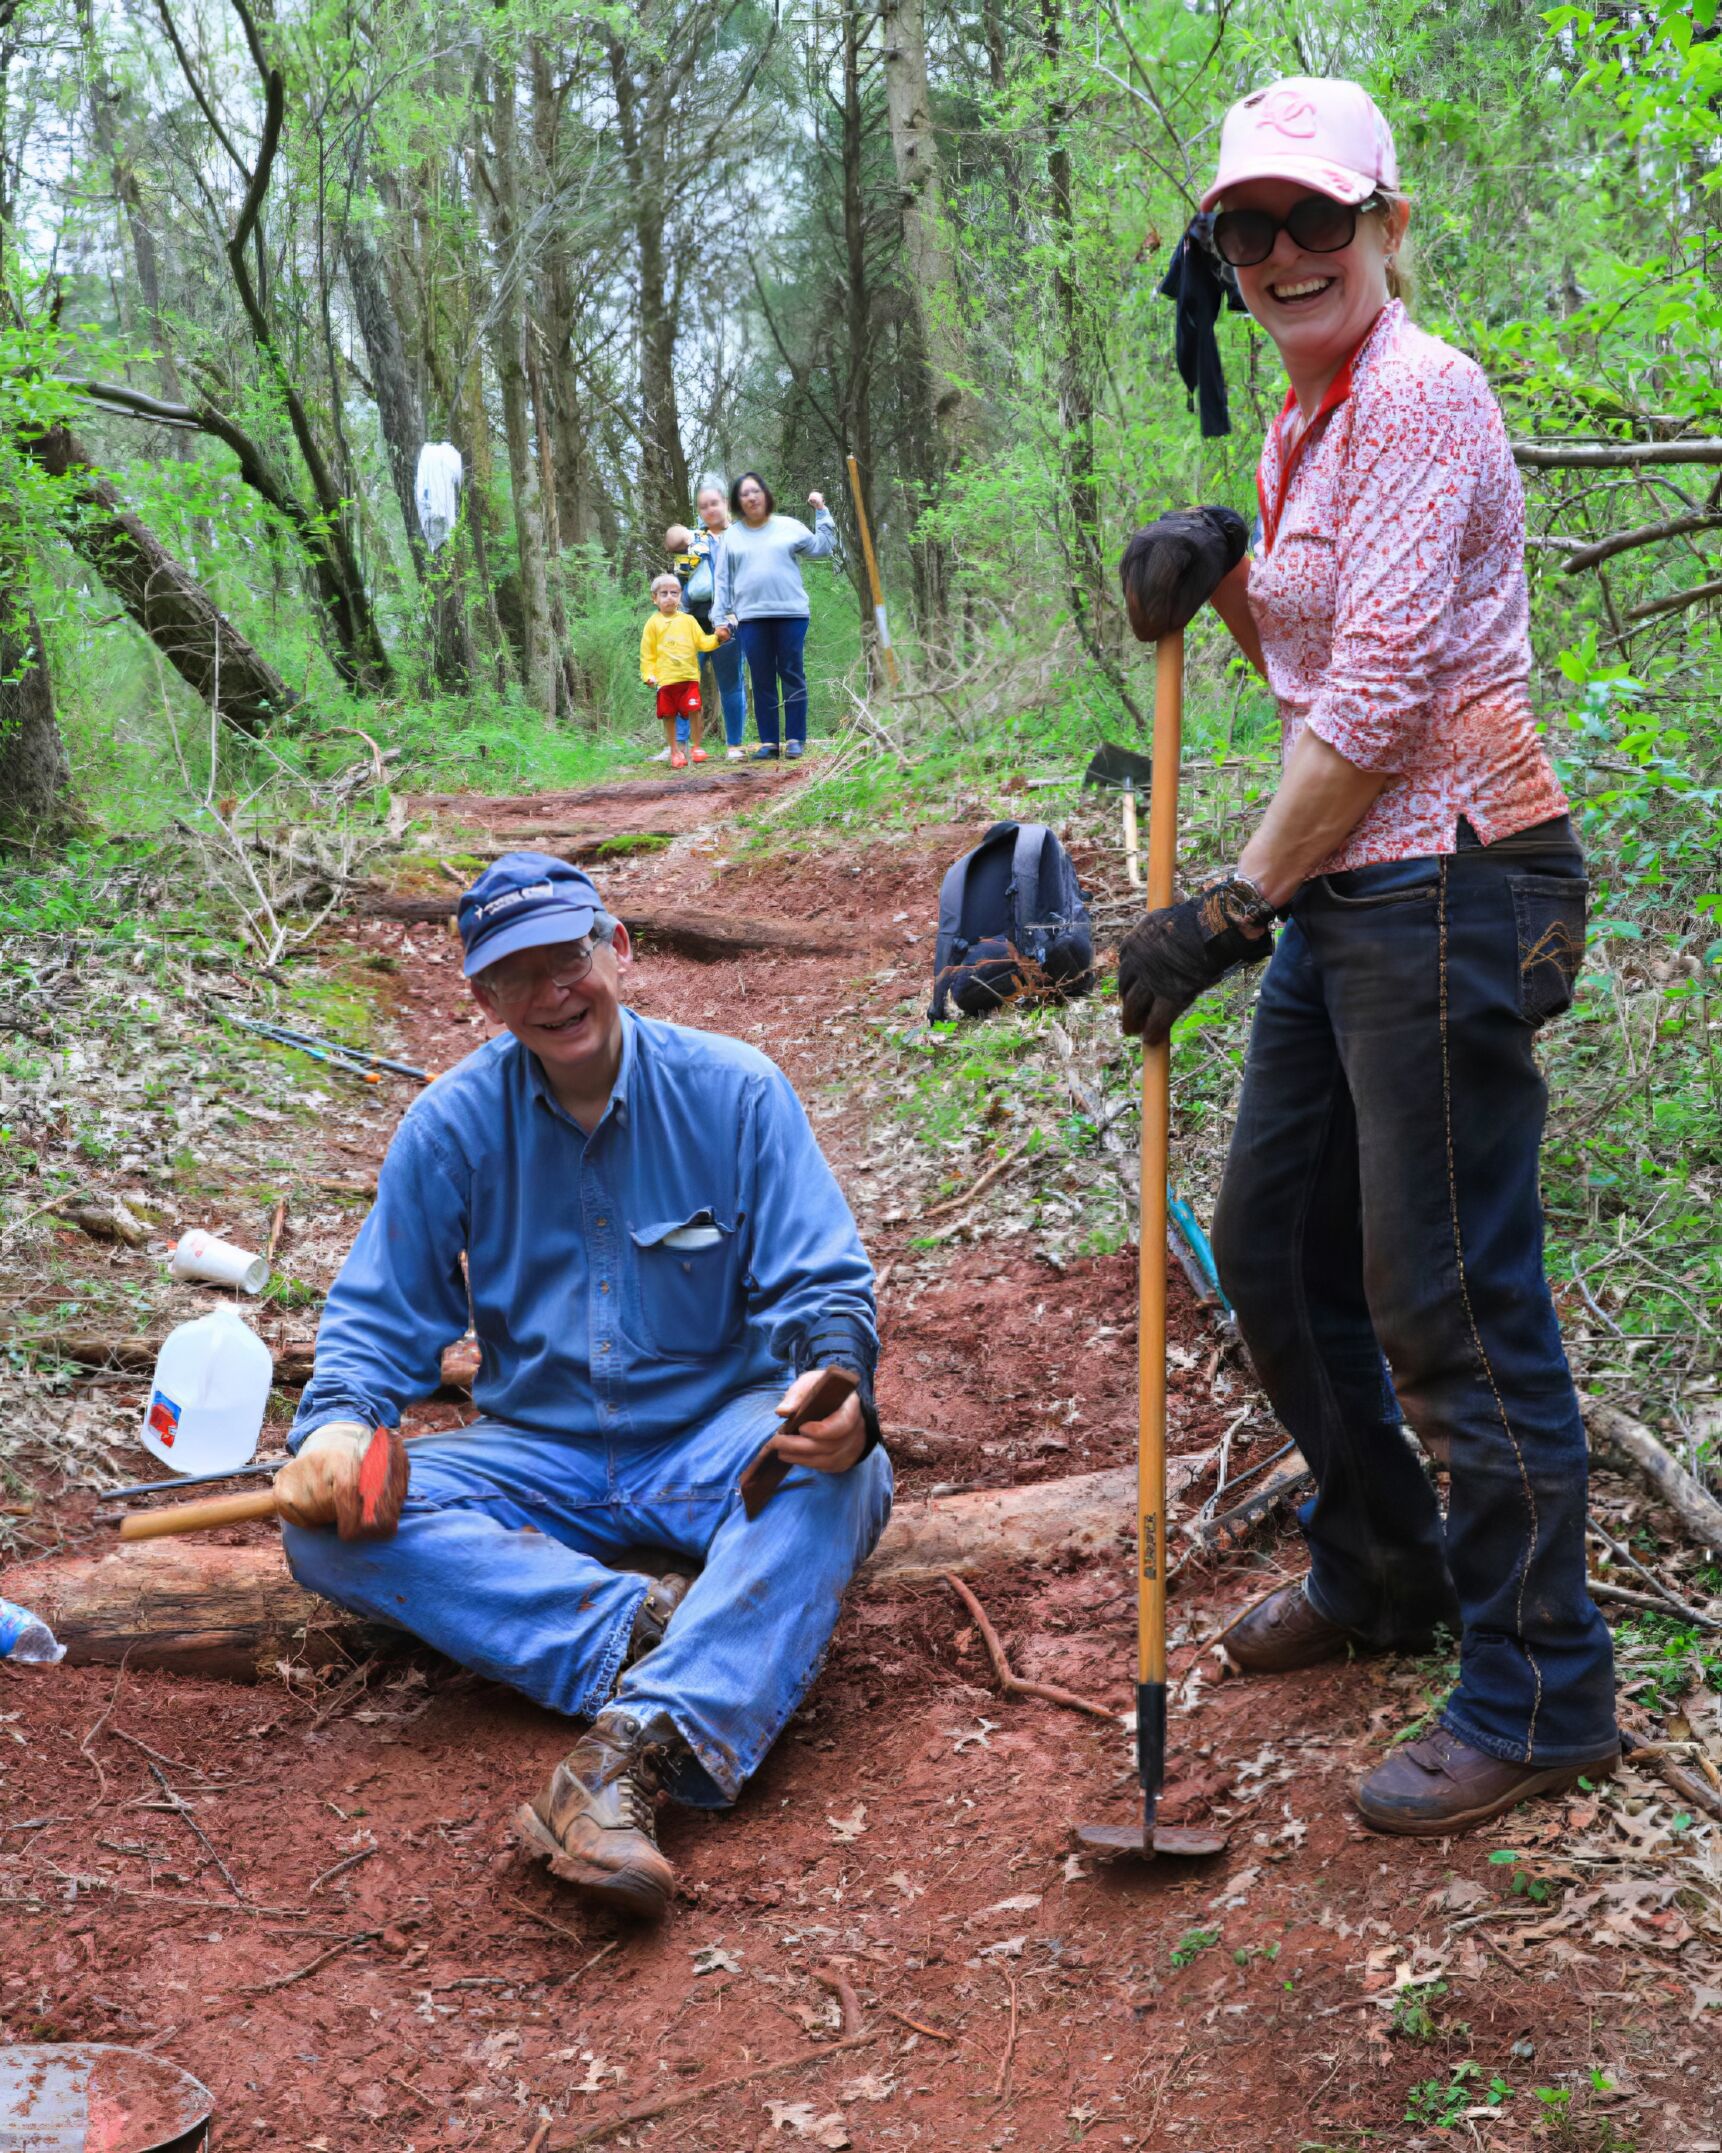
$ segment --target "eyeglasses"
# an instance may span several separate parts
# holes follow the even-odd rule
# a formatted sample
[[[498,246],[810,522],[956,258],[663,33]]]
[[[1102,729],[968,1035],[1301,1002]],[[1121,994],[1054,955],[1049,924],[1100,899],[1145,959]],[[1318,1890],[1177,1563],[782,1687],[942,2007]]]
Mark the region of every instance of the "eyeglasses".
[[[1222,210],[1212,221],[1213,245],[1224,260],[1234,267],[1252,266],[1269,259],[1281,230],[1287,231],[1296,245],[1305,252],[1327,254],[1341,251],[1354,239],[1360,214],[1380,206],[1378,195],[1356,205],[1341,203],[1328,196],[1312,193],[1297,201],[1282,221],[1261,210]]]
[[[579,944],[568,946],[573,953],[564,961],[504,973],[491,971],[481,974],[479,982],[500,1010],[509,1011],[526,1006],[542,985],[547,983],[559,992],[570,991],[590,974],[598,945],[589,939]]]

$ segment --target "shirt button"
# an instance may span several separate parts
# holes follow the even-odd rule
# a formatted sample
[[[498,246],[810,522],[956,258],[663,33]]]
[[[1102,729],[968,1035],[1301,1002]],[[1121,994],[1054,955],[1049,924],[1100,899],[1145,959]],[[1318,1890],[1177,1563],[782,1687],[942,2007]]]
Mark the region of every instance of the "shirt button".
[[[603,1217],[598,1217],[595,1222],[595,1226],[600,1229],[607,1227],[607,1218]]]
[[[608,1281],[601,1281],[599,1287],[600,1293],[607,1295],[610,1289]]]
[[[598,1349],[600,1353],[608,1353],[611,1349],[611,1342],[607,1340],[600,1341]]]

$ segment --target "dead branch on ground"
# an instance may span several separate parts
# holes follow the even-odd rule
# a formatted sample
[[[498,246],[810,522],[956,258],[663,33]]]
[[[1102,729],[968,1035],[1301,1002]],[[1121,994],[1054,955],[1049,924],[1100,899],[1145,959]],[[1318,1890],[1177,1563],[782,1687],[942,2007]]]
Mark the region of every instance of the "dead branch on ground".
[[[983,1641],[999,1685],[1006,1693],[1038,1699],[1114,1723],[1119,1717],[1116,1711],[1056,1684],[1044,1683],[1017,1676],[1010,1666],[1002,1642],[980,1603],[970,1588],[954,1574],[946,1572],[944,1580],[958,1596],[970,1614]]]

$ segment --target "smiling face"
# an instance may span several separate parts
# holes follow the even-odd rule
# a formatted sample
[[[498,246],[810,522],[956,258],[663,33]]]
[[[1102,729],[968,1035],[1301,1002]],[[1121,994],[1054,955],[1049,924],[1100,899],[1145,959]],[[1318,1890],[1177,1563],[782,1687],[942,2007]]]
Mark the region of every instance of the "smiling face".
[[[709,532],[720,532],[727,528],[729,519],[727,505],[721,490],[713,485],[701,489],[696,502],[696,509],[702,523]]]
[[[619,1069],[621,1049],[620,976],[633,960],[626,927],[617,923],[612,941],[593,944],[589,969],[571,984],[558,985],[558,976],[580,971],[584,943],[560,943],[522,952],[476,974],[469,983],[481,1008],[537,1057],[557,1098],[580,1120],[594,1104],[598,1117]]]
[[[739,490],[740,507],[744,518],[750,525],[758,526],[764,522],[769,512],[767,497],[763,489],[756,480],[749,478],[743,481]]]
[[[1402,239],[1410,208],[1403,200],[1390,203],[1385,213],[1360,214],[1352,242],[1335,253],[1306,252],[1282,227],[1267,260],[1235,270],[1246,307],[1274,339],[1302,406],[1311,409],[1388,302],[1386,259]],[[1223,202],[1226,209],[1259,210],[1280,221],[1310,191],[1307,185],[1281,180],[1257,180],[1229,189]]]

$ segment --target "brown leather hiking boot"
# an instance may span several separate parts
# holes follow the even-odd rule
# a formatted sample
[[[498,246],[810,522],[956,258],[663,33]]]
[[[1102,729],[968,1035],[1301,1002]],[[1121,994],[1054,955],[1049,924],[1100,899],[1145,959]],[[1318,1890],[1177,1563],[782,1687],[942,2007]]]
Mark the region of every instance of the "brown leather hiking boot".
[[[649,1724],[624,1708],[610,1705],[558,1765],[542,1793],[516,1813],[526,1846],[546,1859],[552,1873],[619,1912],[644,1920],[661,1918],[673,1888],[675,1871],[656,1846],[655,1800],[662,1758],[681,1741],[664,1722]]]
[[[693,1577],[672,1572],[653,1579],[635,1617],[623,1663],[623,1669],[633,1666],[661,1643],[669,1624],[691,1587]]]
[[[1343,1655],[1349,1649],[1364,1649],[1356,1634],[1322,1616],[1308,1600],[1303,1579],[1294,1584],[1276,1589],[1244,1612],[1216,1640],[1239,1672],[1268,1673],[1297,1670]]]
[[[1365,1822],[1378,1831],[1412,1837],[1434,1837],[1463,1832],[1533,1796],[1567,1791],[1582,1779],[1611,1777],[1619,1761],[1618,1747],[1592,1760],[1549,1766],[1498,1759],[1473,1747],[1442,1727],[1429,1736],[1407,1744],[1359,1785],[1355,1803]]]

